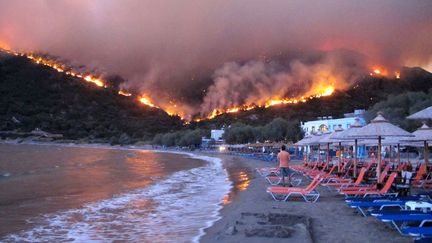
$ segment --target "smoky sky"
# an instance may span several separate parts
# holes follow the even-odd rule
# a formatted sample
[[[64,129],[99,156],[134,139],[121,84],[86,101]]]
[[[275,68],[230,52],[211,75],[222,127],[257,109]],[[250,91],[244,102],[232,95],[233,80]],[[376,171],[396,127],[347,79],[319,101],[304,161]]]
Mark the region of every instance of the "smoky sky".
[[[304,61],[309,53],[318,51],[329,53],[339,50],[348,50],[362,57],[358,66],[365,67],[376,64],[392,67],[406,66],[420,66],[428,68],[432,60],[432,1],[402,0],[312,0],[308,1],[298,0],[237,0],[233,1],[215,0],[163,0],[157,1],[133,0],[0,0],[0,43],[14,50],[46,52],[113,74],[118,74],[128,80],[123,87],[136,89],[162,102],[175,101],[185,114],[197,108],[209,110],[229,104],[213,100],[223,97],[231,104],[242,102],[256,96],[268,95],[274,89],[267,89],[263,94],[247,87],[258,83],[276,87],[283,86],[286,93],[297,82],[302,82],[292,70],[313,68],[322,67],[332,74],[339,75],[334,69],[346,69],[346,64],[334,60],[335,54],[315,61]],[[266,80],[251,81],[246,77],[237,77],[244,73],[261,76]],[[342,78],[350,79],[354,72],[342,70]],[[242,98],[229,97],[237,87]],[[277,63],[277,56],[287,55],[284,61]],[[287,70],[280,70],[279,65],[286,62]],[[251,68],[256,68],[261,73],[248,72]],[[230,92],[219,90],[228,88]],[[274,86],[273,80],[279,80]],[[217,82],[226,82],[225,86]]]

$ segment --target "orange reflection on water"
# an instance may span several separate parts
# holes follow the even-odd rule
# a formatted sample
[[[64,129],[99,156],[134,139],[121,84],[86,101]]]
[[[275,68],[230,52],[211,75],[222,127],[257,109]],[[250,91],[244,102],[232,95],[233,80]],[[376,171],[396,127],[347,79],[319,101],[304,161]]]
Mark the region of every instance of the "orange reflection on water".
[[[250,179],[247,173],[241,171],[238,176],[239,180],[237,181],[239,182],[236,187],[240,191],[246,190],[248,187],[250,183]]]
[[[240,172],[233,174],[230,175],[230,179],[233,181],[234,185],[232,191],[223,198],[223,206],[232,202],[233,198],[238,192],[246,190],[249,187],[250,183],[250,177],[248,173],[244,171],[240,171]]]

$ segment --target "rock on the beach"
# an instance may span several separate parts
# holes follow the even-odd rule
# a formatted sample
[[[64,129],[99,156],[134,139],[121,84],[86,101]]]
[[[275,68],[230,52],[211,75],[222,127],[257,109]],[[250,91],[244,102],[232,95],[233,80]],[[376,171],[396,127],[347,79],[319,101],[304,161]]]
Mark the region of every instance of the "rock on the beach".
[[[278,225],[274,226],[260,227],[258,228],[254,227],[246,229],[245,230],[245,235],[248,237],[255,237],[282,238],[287,238],[291,237],[291,236],[294,231],[288,227],[285,227]]]
[[[225,233],[228,235],[234,235],[238,232],[235,226],[232,226],[228,228]]]

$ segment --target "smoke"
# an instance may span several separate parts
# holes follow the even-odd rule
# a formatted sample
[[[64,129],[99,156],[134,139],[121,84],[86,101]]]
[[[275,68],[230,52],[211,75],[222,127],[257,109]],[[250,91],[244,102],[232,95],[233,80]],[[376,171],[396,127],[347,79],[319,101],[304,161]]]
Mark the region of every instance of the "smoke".
[[[258,0],[216,1],[172,0],[155,1],[145,0],[18,0],[12,1],[0,0],[0,44],[16,50],[44,52],[83,64],[104,74],[119,74],[127,81],[122,84],[123,88],[134,89],[151,97],[157,104],[185,114],[208,111],[218,106],[248,102],[260,103],[264,97],[291,96],[303,92],[321,80],[328,74],[335,77],[337,84],[343,86],[361,71],[373,65],[380,65],[390,68],[405,65],[431,67],[432,47],[429,42],[432,31],[432,1],[383,0],[344,1],[332,0],[293,1],[277,0],[264,1]],[[353,51],[364,56],[359,63],[346,65],[345,58],[334,57],[331,53],[341,49]],[[279,55],[289,55],[281,61]],[[321,53],[308,57],[311,52]]]
[[[201,106],[202,116],[210,113],[215,109],[234,107],[253,104],[261,106],[266,104],[269,99],[298,98],[303,95],[307,96],[320,93],[320,89],[328,87],[330,85],[339,89],[343,89],[356,81],[364,72],[366,67],[358,64],[364,64],[363,57],[346,52],[332,52],[318,57],[313,55],[302,54],[303,59],[268,61],[270,60],[257,60],[249,61],[244,64],[233,62],[226,63],[220,68],[216,70],[213,76],[214,84],[210,86]]]

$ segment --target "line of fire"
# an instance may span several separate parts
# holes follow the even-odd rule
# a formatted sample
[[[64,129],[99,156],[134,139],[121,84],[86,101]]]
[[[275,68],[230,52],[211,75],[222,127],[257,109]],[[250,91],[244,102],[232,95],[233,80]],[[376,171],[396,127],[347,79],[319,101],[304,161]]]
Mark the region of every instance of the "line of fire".
[[[332,95],[336,89],[335,85],[330,83],[330,84],[319,85],[314,87],[303,96],[295,98],[269,98],[263,105],[249,104],[245,104],[238,106],[214,109],[211,113],[206,116],[193,118],[192,121],[197,122],[212,119],[220,115],[228,113],[234,113],[243,111],[247,111],[258,108],[266,108],[279,105],[290,104],[304,103],[309,100]],[[47,66],[57,71],[93,84],[97,87],[102,88],[110,88],[105,80],[98,75],[86,72],[80,72],[67,65],[41,55],[33,53],[20,52],[14,51],[0,47],[0,50],[16,56],[20,56],[25,57],[33,61],[34,63]],[[121,89],[116,92],[120,95],[133,98],[142,104],[151,107],[161,109],[171,116],[178,116],[186,123],[190,123],[190,120],[186,119],[180,112],[175,110],[177,106],[171,102],[170,103],[169,107],[165,106],[154,101],[146,94],[135,94],[131,91]],[[372,66],[369,75],[372,76],[381,76],[386,77],[390,75],[390,72],[383,68],[378,66]],[[400,71],[396,71],[393,76],[397,79],[400,79]]]

